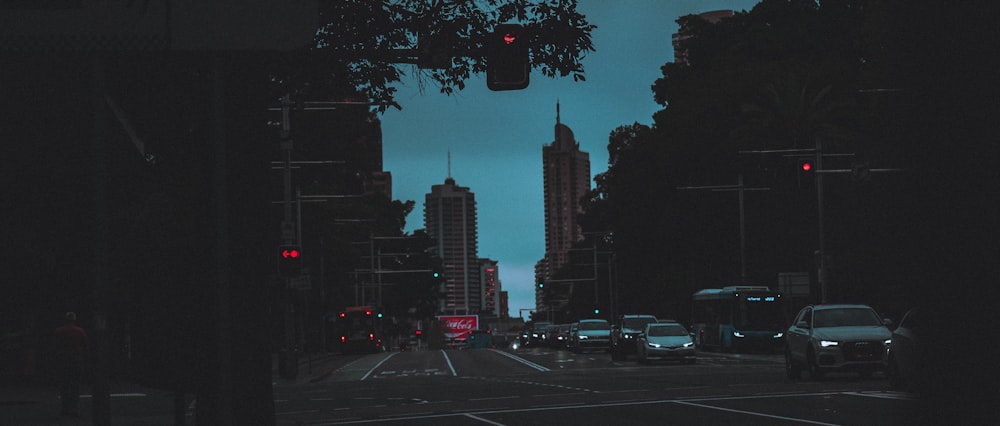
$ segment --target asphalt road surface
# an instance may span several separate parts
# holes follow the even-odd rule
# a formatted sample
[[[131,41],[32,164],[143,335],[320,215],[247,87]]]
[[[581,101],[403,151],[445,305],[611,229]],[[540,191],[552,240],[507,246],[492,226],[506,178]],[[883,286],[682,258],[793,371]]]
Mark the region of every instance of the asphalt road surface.
[[[911,394],[889,391],[885,377],[879,373],[867,379],[851,373],[831,373],[822,381],[786,379],[781,355],[699,353],[696,365],[663,362],[651,365],[637,364],[633,358],[614,362],[606,351],[581,354],[544,348],[417,351],[338,356],[317,367],[328,372],[310,383],[276,383],[275,396],[278,425],[388,424],[471,425],[579,424],[584,425],[645,424],[728,424],[751,425],[809,424],[870,425],[912,424],[920,402]]]

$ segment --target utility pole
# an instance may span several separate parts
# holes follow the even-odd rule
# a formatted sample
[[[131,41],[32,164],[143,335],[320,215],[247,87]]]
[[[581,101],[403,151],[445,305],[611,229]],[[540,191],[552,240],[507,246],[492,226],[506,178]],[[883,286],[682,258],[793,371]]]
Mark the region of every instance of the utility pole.
[[[765,191],[771,189],[767,187],[753,188],[747,188],[744,186],[743,175],[741,172],[738,176],[738,181],[736,185],[695,186],[681,187],[677,187],[678,190],[710,190],[714,192],[731,191],[737,191],[739,198],[739,228],[741,271],[741,282],[746,283],[747,279],[746,256],[745,220],[744,199],[744,191]]]

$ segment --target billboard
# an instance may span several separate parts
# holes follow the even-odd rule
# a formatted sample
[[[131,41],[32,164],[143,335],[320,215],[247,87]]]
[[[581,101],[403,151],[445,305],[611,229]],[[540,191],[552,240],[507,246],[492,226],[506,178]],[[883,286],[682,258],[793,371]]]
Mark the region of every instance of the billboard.
[[[450,339],[465,340],[471,331],[479,329],[479,322],[478,315],[442,315],[437,317],[443,330],[446,339]]]

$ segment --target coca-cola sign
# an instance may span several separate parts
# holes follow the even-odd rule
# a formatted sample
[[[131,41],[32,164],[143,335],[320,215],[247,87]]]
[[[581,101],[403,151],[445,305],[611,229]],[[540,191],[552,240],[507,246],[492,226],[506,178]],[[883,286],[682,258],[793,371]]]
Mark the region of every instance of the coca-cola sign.
[[[446,338],[464,340],[472,330],[478,330],[478,315],[447,315],[438,317]]]

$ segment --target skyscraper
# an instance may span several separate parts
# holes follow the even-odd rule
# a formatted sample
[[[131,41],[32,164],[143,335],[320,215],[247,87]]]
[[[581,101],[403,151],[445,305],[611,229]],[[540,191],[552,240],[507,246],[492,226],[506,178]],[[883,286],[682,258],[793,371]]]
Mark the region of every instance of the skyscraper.
[[[428,235],[436,240],[435,253],[442,259],[445,282],[444,299],[440,311],[447,313],[477,313],[483,306],[480,267],[480,261],[477,255],[477,213],[474,193],[470,192],[469,188],[456,185],[455,180],[450,176],[445,179],[444,184],[432,186],[431,192],[425,196],[424,223]]]
[[[543,145],[544,212],[545,216],[545,257],[536,268],[536,272],[542,271],[541,277],[536,273],[536,281],[541,282],[566,263],[573,243],[582,239],[582,231],[577,221],[577,215],[582,213],[582,199],[590,188],[590,166],[588,153],[580,151],[571,129],[560,122],[560,106],[557,101],[554,140],[550,145]],[[540,293],[536,282],[536,309],[540,309]]]

